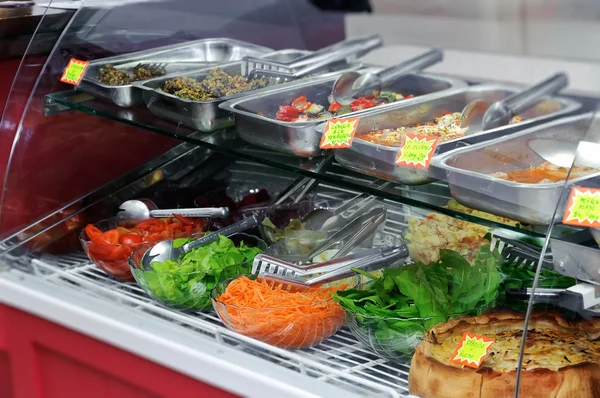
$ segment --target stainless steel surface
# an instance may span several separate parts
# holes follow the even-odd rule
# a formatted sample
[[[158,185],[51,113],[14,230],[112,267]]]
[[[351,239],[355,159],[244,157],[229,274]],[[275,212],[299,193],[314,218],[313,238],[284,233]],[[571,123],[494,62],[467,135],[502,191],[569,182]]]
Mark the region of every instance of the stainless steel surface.
[[[468,103],[477,99],[487,102],[494,102],[507,97],[518,90],[515,86],[496,84],[482,84],[461,89],[430,99],[423,99],[408,103],[397,103],[388,105],[385,109],[375,109],[361,117],[356,134],[365,133],[369,131],[430,122],[435,118],[447,112],[461,112]],[[416,169],[398,166],[394,164],[399,147],[379,145],[354,137],[352,148],[334,150],[335,157],[338,162],[349,169],[388,180],[410,185],[418,185],[445,178],[445,173],[441,173],[433,167],[426,169]],[[549,97],[543,99],[536,105],[521,114],[524,119],[521,123],[479,133],[438,144],[435,159],[438,155],[460,147],[504,136],[523,129],[535,124],[575,112],[581,106],[578,102],[562,97]],[[325,126],[321,125],[316,129],[322,131]]]
[[[176,261],[184,254],[195,248],[205,245],[218,240],[220,235],[227,237],[241,232],[250,228],[254,227],[260,223],[260,217],[253,215],[219,230],[211,234],[195,240],[180,247],[175,247],[173,240],[165,240],[158,243],[144,253],[141,264],[145,270],[152,270],[151,263],[157,261],[162,261],[171,260]],[[147,249],[144,246],[139,249]]]
[[[343,105],[347,105],[351,103],[356,99],[363,96],[375,98],[380,96],[382,89],[386,83],[399,79],[405,75],[417,73],[428,67],[440,62],[443,60],[443,52],[439,50],[431,50],[423,54],[419,55],[399,64],[384,69],[378,72],[369,72],[362,74],[355,72],[349,72],[345,73],[339,77],[334,84],[332,91],[335,101]]]
[[[576,157],[579,144],[579,142],[569,142],[567,143],[563,141],[553,140],[543,140],[532,140],[527,144],[535,153],[545,160],[558,166],[567,168],[571,167]]]
[[[142,93],[131,84],[120,86],[112,86],[101,83],[97,80],[101,69],[108,64],[114,65],[117,69],[132,68],[141,63],[146,63],[147,61],[160,62],[187,61],[191,64],[181,63],[175,66],[173,70],[166,70],[169,72],[219,64],[239,60],[246,56],[261,56],[273,51],[272,49],[236,40],[225,38],[213,38],[193,41],[100,59],[91,61],[85,74],[77,89],[99,98],[105,99],[121,106],[126,107],[143,103]]]
[[[324,121],[296,122],[288,122],[278,121],[275,115],[280,105],[289,104],[298,96],[305,95],[310,102],[326,105],[334,83],[337,77],[335,76],[308,81],[292,83],[289,87],[274,88],[271,90],[232,100],[222,104],[220,108],[233,112],[236,116],[237,130],[241,138],[250,143],[266,148],[303,157],[310,157],[319,156],[322,152],[319,147],[321,135],[315,128]],[[461,80],[424,74],[408,76],[389,83],[389,89],[406,94],[413,94],[421,99],[441,95],[443,91],[459,87],[463,87],[467,84]],[[347,114],[343,117],[351,117],[363,114],[373,110],[365,110]],[[398,103],[379,105],[378,110],[388,109],[398,105]],[[419,98],[403,100],[403,103],[409,104],[419,100]]]
[[[141,199],[139,200],[129,200],[122,203],[119,208],[117,215],[118,218],[130,220],[141,220],[153,217],[161,218],[162,217],[173,217],[175,214],[186,217],[207,217],[224,218],[229,216],[229,210],[227,207],[211,208],[196,208],[162,209],[158,209],[155,203],[148,199]]]
[[[302,57],[302,63],[305,65],[296,69],[294,60],[286,71],[286,64],[282,64],[275,62],[270,62],[264,59],[246,58],[242,60],[242,75],[247,76],[247,80],[249,81],[255,78],[265,77],[271,85],[292,81],[312,75],[329,72],[336,65],[349,65],[348,59],[353,59],[368,52],[373,49],[380,47],[382,43],[381,39],[376,34],[374,38],[367,38],[361,41],[352,41],[339,43],[334,50],[324,52],[322,51]]]
[[[568,142],[580,141],[585,135],[592,115],[588,114],[566,118],[524,130],[508,136],[481,143],[436,156],[432,162],[432,166],[445,171],[452,196],[459,202],[469,207],[499,215],[528,224],[539,225],[547,225],[552,222],[555,209],[557,209],[556,219],[561,221],[566,203],[566,196],[561,197],[565,183],[561,182],[545,184],[524,184],[504,180],[488,175],[495,172],[504,172],[539,166],[544,160],[527,145],[529,141],[535,139],[558,139]],[[599,172],[588,176],[570,180],[567,186],[586,180],[586,187],[600,187]]]
[[[588,247],[558,239],[551,238],[550,242],[554,255],[554,270],[558,273],[576,278],[580,280],[600,285],[600,250],[597,248]]]
[[[215,99],[202,101],[187,100],[158,90],[162,88],[167,80],[184,76],[200,80],[208,76],[213,67],[209,67],[196,70],[170,74],[141,82],[133,82],[134,86],[142,90],[143,98],[149,110],[156,116],[206,132],[210,132],[220,129],[234,126],[234,117],[232,113],[218,106],[229,99],[252,95],[247,92]],[[220,69],[231,75],[242,75],[241,61],[218,65]],[[277,59],[293,59],[294,53],[288,49],[283,51],[270,53],[266,57]],[[305,51],[295,50],[295,57],[308,53]],[[255,93],[269,91],[269,87],[254,91]]]
[[[568,77],[563,73],[559,73],[543,81],[512,95],[509,97],[495,103],[487,110],[483,118],[483,123],[480,130],[488,130],[504,126],[509,124],[512,117],[526,110],[531,106],[538,102],[541,97],[555,94],[564,88],[568,86]]]
[[[489,108],[489,104],[484,101],[478,100],[474,100],[465,106],[461,113],[461,121],[460,128],[465,129],[464,134],[466,136],[482,131],[483,119],[486,113]]]

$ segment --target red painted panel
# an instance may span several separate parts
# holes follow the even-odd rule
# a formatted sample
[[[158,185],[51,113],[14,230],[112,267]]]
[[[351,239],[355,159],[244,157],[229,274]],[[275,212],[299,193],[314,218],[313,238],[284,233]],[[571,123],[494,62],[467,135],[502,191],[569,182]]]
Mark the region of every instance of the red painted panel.
[[[187,396],[214,398],[235,398],[235,395],[205,383],[201,382],[130,353],[32,315],[0,304],[0,319],[4,318],[6,322],[0,323],[0,328],[5,332],[7,348],[11,358],[11,373],[14,389],[12,398],[176,398]]]
[[[9,355],[6,352],[0,351],[0,397],[5,398],[13,398],[10,365]]]
[[[39,347],[35,350],[44,398],[79,398],[83,396],[87,398],[160,398],[154,394],[139,386],[133,385],[110,374],[101,371],[82,362],[74,360],[61,353]],[[69,382],[65,383],[65,374],[70,378]]]

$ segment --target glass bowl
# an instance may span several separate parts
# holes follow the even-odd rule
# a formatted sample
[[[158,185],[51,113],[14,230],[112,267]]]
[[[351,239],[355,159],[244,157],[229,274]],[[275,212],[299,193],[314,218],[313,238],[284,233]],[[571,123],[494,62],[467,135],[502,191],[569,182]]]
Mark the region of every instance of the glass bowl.
[[[102,270],[113,277],[122,281],[134,281],[128,262],[129,256],[140,246],[145,243],[136,243],[126,244],[96,243],[91,241],[84,228],[79,234],[79,239],[83,249],[90,259],[93,262]],[[115,218],[111,218],[92,224],[103,232],[120,227],[131,228],[141,220],[122,220]],[[196,220],[205,220],[205,222],[198,228],[190,233],[183,233],[175,235],[174,238],[202,237],[208,229],[208,219],[193,219]],[[159,240],[164,240],[164,237]]]
[[[321,299],[316,299],[308,304],[267,306],[238,306],[225,302],[221,297],[231,283],[238,278],[225,280],[217,285],[210,294],[213,306],[219,317],[228,329],[255,339],[278,347],[296,349],[307,348],[317,345],[335,333],[344,325],[346,318],[343,308],[333,300],[331,296]],[[356,278],[347,279],[349,285],[355,284]],[[253,275],[244,275],[253,281],[257,278]]]
[[[369,316],[346,310],[347,322],[352,334],[362,343],[378,355],[385,358],[391,359],[410,360],[414,354],[415,348],[423,339],[425,331],[438,324],[463,316],[480,315],[486,311],[497,307],[497,298],[491,301],[471,310],[460,313],[426,317],[387,317]],[[359,285],[358,289],[367,288],[373,281]]]
[[[148,295],[157,301],[169,307],[181,310],[188,310],[193,311],[205,309],[211,307],[210,292],[220,281],[245,273],[249,273],[252,267],[253,260],[249,260],[239,263],[239,267],[223,269],[220,275],[208,275],[206,269],[189,272],[182,271],[175,269],[166,271],[152,270],[145,270],[141,268],[141,261],[146,251],[152,248],[157,242],[142,245],[132,253],[129,259],[129,266],[135,279]],[[255,236],[239,233],[229,237],[237,248],[243,241],[246,246],[259,248],[264,252],[267,248],[266,243]]]

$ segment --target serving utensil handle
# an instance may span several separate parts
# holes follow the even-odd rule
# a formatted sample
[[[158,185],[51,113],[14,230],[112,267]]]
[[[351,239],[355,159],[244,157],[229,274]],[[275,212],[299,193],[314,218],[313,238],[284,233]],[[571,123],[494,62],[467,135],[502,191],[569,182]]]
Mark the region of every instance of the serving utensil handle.
[[[151,217],[155,217],[159,218],[164,217],[172,217],[176,214],[185,217],[207,217],[224,218],[229,216],[229,209],[226,207],[220,207],[216,208],[194,208],[172,209],[163,209],[151,210],[150,213]]]
[[[442,61],[444,56],[442,51],[438,49],[433,49],[394,66],[384,69],[376,74],[384,84],[385,83],[404,75],[417,72]]]
[[[194,241],[185,244],[182,248],[185,253],[193,249],[210,243],[215,241],[219,239],[219,235],[222,235],[228,237],[237,233],[241,232],[258,225],[261,221],[262,217],[256,214],[212,233]]]
[[[512,95],[500,101],[510,110],[513,115],[517,114],[524,111],[544,96],[553,94],[568,86],[569,82],[568,76],[564,73],[558,73],[543,81],[525,90]]]

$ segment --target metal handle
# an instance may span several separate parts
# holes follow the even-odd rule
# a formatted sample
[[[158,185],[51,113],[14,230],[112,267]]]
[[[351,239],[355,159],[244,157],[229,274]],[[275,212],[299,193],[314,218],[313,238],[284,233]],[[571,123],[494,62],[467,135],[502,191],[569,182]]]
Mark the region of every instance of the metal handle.
[[[252,216],[230,225],[211,234],[186,244],[182,248],[185,253],[197,247],[205,245],[210,243],[219,239],[219,234],[227,237],[243,231],[253,227],[257,225],[261,222],[260,216],[256,214]]]
[[[310,279],[306,281],[306,285],[313,286],[327,283],[352,276],[356,273],[351,268],[356,268],[368,271],[379,269],[390,265],[399,260],[408,256],[408,250],[406,246],[395,246],[384,249],[380,256],[375,257],[371,256],[362,259],[353,263],[350,263],[333,271]]]
[[[404,75],[417,72],[442,61],[444,56],[442,51],[438,49],[434,49],[406,61],[388,68],[384,69],[376,74],[384,84],[385,83]]]
[[[229,216],[229,209],[226,207],[221,207],[217,208],[195,208],[173,209],[159,209],[150,211],[150,216],[159,218],[166,217],[173,217],[175,214],[186,217],[206,217],[225,218]]]
[[[318,56],[310,60],[307,66],[293,74],[296,78],[305,77],[330,65],[336,62],[344,61],[351,56],[356,56],[363,55],[369,51],[380,46],[381,46],[381,39],[378,40],[380,41],[372,40],[362,43],[345,46],[336,51],[330,52],[323,56]]]
[[[323,60],[341,51],[345,51],[348,49],[357,49],[355,55],[359,57],[374,49],[382,46],[383,41],[380,35],[372,35],[368,36],[352,38],[339,42],[316,51],[314,53],[303,56],[297,59],[288,66],[293,69],[298,69]]]
[[[499,102],[504,104],[504,106],[510,110],[513,115],[524,111],[544,96],[554,94],[567,86],[569,82],[568,76],[563,73],[559,73],[529,88],[514,94]]]

